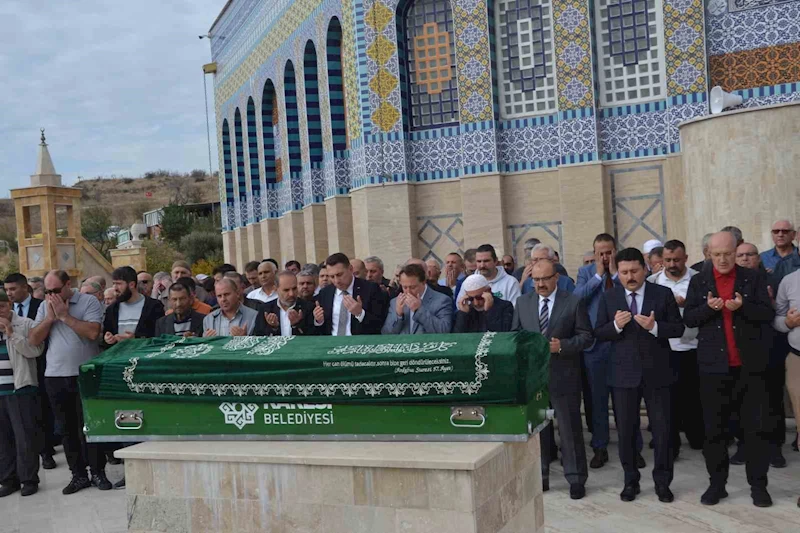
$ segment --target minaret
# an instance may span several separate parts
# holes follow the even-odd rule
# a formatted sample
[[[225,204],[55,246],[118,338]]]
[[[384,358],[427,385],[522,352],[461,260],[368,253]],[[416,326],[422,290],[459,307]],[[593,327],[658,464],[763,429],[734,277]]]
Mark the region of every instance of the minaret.
[[[40,186],[62,186],[61,175],[57,174],[50,156],[45,136],[45,131],[42,127],[41,132],[41,142],[39,147],[35,174],[31,176],[31,186],[35,187]]]

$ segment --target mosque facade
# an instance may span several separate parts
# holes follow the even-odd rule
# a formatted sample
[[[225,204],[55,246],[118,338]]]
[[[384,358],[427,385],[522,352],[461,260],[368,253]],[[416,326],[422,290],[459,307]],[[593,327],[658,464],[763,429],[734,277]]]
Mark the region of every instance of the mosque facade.
[[[524,240],[535,236],[554,247],[574,270],[595,234],[608,230],[625,246],[640,246],[646,239],[687,238],[697,220],[685,207],[692,170],[686,167],[679,125],[709,115],[708,91],[715,85],[743,97],[742,110],[800,101],[800,0],[381,0],[230,0],[210,29],[225,257],[237,266],[266,257],[317,263],[336,250],[355,257],[379,255],[390,268],[411,256],[442,260],[447,253],[487,243],[520,259]]]

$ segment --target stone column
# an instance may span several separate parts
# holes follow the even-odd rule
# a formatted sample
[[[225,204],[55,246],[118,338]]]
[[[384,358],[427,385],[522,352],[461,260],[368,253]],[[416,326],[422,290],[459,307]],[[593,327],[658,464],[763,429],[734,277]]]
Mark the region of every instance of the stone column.
[[[249,260],[249,248],[246,227],[237,227],[234,231],[236,247],[236,252],[235,256],[236,262],[234,263],[238,270],[242,270],[244,266]]]
[[[361,188],[351,193],[355,243],[355,257],[362,258],[372,255],[378,255],[387,266],[403,262],[416,254],[416,241],[415,228],[412,224],[416,215],[414,205],[412,186],[405,183]]]
[[[313,263],[318,263],[324,260],[329,255],[328,228],[326,217],[326,209],[324,205],[317,204],[313,204],[303,209],[305,235],[306,261]]]
[[[262,245],[261,226],[260,221],[246,225],[246,232],[248,248],[248,262],[254,260],[260,261],[263,257]],[[240,267],[243,268],[244,264]]]
[[[281,265],[289,260],[297,260],[302,264],[306,262],[305,236],[303,214],[299,211],[289,211],[277,221],[281,237],[280,248]]]
[[[558,171],[562,219],[564,256],[561,260],[571,272],[575,272],[582,263],[582,254],[592,248],[592,240],[598,234],[610,230],[606,226],[605,205],[603,187],[603,168],[600,163],[590,165],[572,165],[560,167]]]
[[[279,258],[281,254],[281,242],[279,228],[279,223],[278,219],[265,219],[260,222],[261,226],[261,251],[262,257],[253,259],[257,260],[269,258]]]
[[[495,247],[498,257],[505,252],[505,218],[502,201],[502,178],[498,175],[490,175],[486,176],[465,177],[460,180],[461,189],[462,214],[464,226],[463,234],[465,248],[472,248],[485,244],[491,244]]]
[[[327,214],[328,249],[329,253],[341,252],[345,254],[349,257],[355,257],[355,249],[353,227],[353,215],[351,199],[349,196],[337,196],[326,199],[325,203]]]
[[[235,262],[236,254],[236,249],[235,234],[233,230],[232,230],[222,232],[223,244],[223,251],[224,261],[227,263],[231,263]]]

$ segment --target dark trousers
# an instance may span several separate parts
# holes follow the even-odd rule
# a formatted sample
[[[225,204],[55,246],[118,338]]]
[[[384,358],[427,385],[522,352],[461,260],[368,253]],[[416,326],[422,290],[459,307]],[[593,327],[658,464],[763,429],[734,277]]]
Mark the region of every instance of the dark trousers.
[[[697,449],[702,448],[704,441],[704,430],[702,410],[698,408],[700,404],[700,389],[696,350],[680,352],[671,351],[671,356],[673,363],[678,370],[678,381],[673,387],[673,440],[676,445],[680,446],[680,431],[684,432],[691,447]]]
[[[580,411],[581,401],[580,390],[574,394],[551,397],[551,402],[556,414],[559,426],[560,442],[564,473],[567,481],[570,485],[576,484],[584,485],[588,477],[588,469]],[[555,434],[552,422],[540,433],[542,462],[542,474],[543,480],[549,478],[551,456]]]
[[[586,365],[585,358],[581,356],[581,374],[582,390],[584,415],[586,426],[590,434],[594,433],[592,417],[593,416],[592,411],[591,390]]]
[[[39,389],[41,412],[41,422],[40,426],[43,432],[42,446],[41,455],[55,455],[54,446],[61,444],[61,440],[56,431],[54,415],[46,389],[44,375],[46,367],[46,351],[37,359],[37,367],[38,383],[41,385]]]
[[[591,412],[592,430],[591,448],[595,449],[607,448],[610,434],[609,421],[609,397],[610,389],[608,385],[609,361],[609,352],[608,347],[596,345],[591,352],[584,352],[584,359],[590,394],[586,403],[591,403],[591,409],[586,412]]]
[[[106,458],[101,446],[94,444],[87,444],[83,431],[84,422],[82,406],[78,386],[77,377],[45,377],[47,390],[57,423],[62,432],[62,441],[66,458],[73,476],[86,476],[86,469],[88,465],[91,469],[93,475],[103,471],[106,465]]]
[[[39,458],[38,452],[41,447],[41,432],[39,427],[40,409],[39,397],[38,392],[30,394],[17,394],[0,396],[0,485],[18,485],[22,483],[31,483],[38,484]]]
[[[747,482],[754,488],[766,488],[770,454],[770,444],[774,436],[774,419],[771,412],[766,373],[758,374],[751,374],[741,371],[741,367],[733,367],[726,374],[700,375],[700,392],[706,438],[703,452],[711,483],[724,486],[728,479],[729,463],[727,440],[729,433],[729,423],[732,413],[739,413],[740,431],[744,434]]]
[[[656,485],[670,486],[673,476],[673,461],[671,419],[672,410],[671,397],[671,386],[653,388],[649,387],[637,388],[612,388],[616,412],[619,442],[619,454],[624,473],[624,485],[640,481],[641,476],[636,466],[637,448],[637,435],[641,435],[639,426],[641,398],[644,397],[646,403],[655,446],[653,476]]]
[[[786,440],[786,419],[784,399],[784,391],[786,376],[785,364],[782,360],[780,365],[773,368],[768,369],[768,385],[769,401],[773,418],[775,422],[775,428],[772,441],[773,445],[778,448],[782,447]]]

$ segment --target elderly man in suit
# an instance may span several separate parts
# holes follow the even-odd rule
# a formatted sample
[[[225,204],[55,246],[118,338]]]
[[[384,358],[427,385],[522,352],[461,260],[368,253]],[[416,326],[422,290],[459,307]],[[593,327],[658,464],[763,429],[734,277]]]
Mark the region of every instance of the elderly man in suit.
[[[253,336],[297,336],[312,335],[316,333],[313,322],[313,316],[314,304],[309,301],[298,298],[299,293],[297,276],[287,269],[277,275],[279,299],[259,305]]]
[[[636,440],[642,394],[646,401],[655,444],[655,462],[653,472],[656,493],[660,502],[672,502],[674,497],[669,487],[672,480],[674,459],[671,429],[671,387],[677,379],[677,373],[671,361],[669,339],[683,336],[684,326],[676,300],[670,289],[646,281],[647,269],[643,254],[636,248],[626,248],[615,256],[621,285],[603,293],[599,306],[595,335],[598,339],[611,343],[609,380],[616,408],[619,442],[619,453],[624,472],[624,488],[621,494],[622,501],[632,502],[639,492],[640,473],[636,463]]]
[[[557,287],[559,275],[552,261],[539,261],[534,266],[531,274],[535,291],[519,297],[514,313],[512,329],[539,332],[550,340],[550,376],[549,385],[550,399],[559,423],[564,473],[570,487],[570,497],[575,500],[585,497],[585,485],[588,475],[587,460],[584,445],[580,411],[581,403],[581,368],[580,361],[583,352],[592,342],[591,325],[585,304],[581,299]],[[552,424],[541,433],[542,470],[543,490],[549,490],[549,471],[551,443],[554,438]]]
[[[415,264],[407,264],[400,272],[400,284],[403,291],[390,302],[388,315],[382,329],[382,334],[413,334],[450,333],[452,326],[453,315],[452,302],[448,297],[431,289],[426,282],[427,278],[426,271],[422,266]]]
[[[327,275],[331,284],[323,288],[317,296],[314,312],[314,324],[318,335],[346,336],[368,334],[380,334],[386,315],[386,301],[385,294],[376,283],[355,277],[349,258],[344,253],[336,253],[326,258]]]
[[[464,279],[463,285],[465,297],[459,302],[457,302],[458,308],[453,329],[453,333],[471,333],[491,331],[496,332],[506,332],[511,331],[514,312],[514,306],[509,302],[493,296],[488,280],[482,274],[473,274]]]

